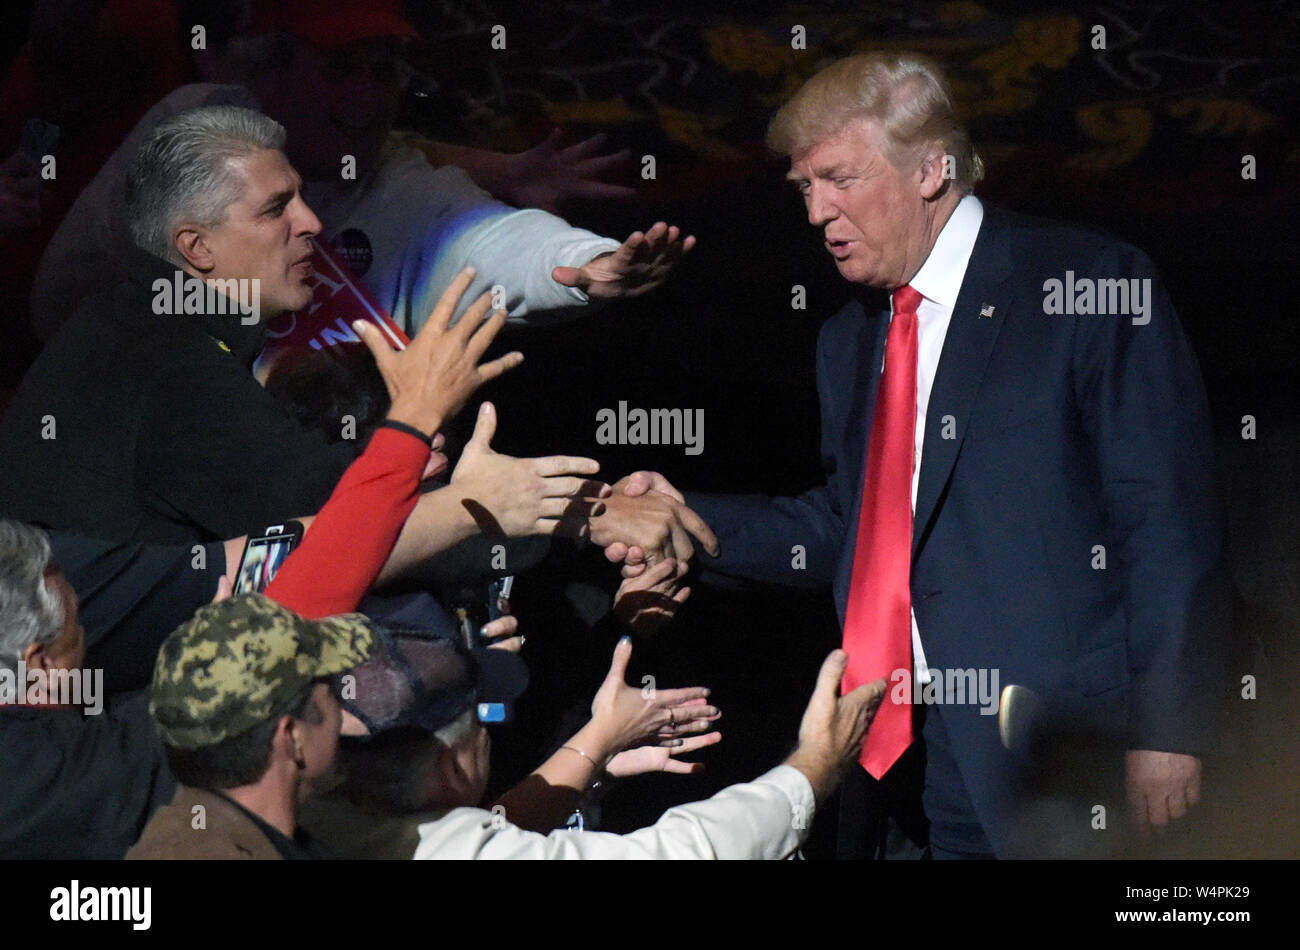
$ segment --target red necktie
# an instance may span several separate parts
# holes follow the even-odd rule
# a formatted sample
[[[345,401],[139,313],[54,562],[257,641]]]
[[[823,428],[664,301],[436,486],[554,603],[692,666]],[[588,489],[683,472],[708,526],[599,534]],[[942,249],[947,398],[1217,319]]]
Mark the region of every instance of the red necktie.
[[[849,659],[842,685],[842,693],[884,676],[888,687],[869,730],[859,763],[876,779],[882,777],[912,742],[912,705],[893,702],[896,669],[905,671],[909,680],[905,695],[910,696],[912,669],[910,583],[912,520],[911,487],[915,455],[918,337],[916,312],[923,295],[906,285],[893,293],[894,314],[887,337],[885,359],[872,420],[843,640]]]

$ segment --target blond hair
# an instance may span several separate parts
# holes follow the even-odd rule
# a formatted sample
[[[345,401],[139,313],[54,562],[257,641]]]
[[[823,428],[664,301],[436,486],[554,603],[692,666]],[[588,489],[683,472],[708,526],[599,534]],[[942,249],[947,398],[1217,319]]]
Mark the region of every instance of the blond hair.
[[[909,158],[919,158],[937,142],[953,160],[953,178],[959,190],[968,194],[983,176],[983,163],[974,150],[964,126],[956,118],[951,90],[939,66],[929,59],[916,53],[877,51],[842,58],[811,77],[772,119],[767,132],[767,144],[778,153],[791,156],[835,136],[852,120],[864,118],[879,122],[888,137],[893,165],[901,168]]]

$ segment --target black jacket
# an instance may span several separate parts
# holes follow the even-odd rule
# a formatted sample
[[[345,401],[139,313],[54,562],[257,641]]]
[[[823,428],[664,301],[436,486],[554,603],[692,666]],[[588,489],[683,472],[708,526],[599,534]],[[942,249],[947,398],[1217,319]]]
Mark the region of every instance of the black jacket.
[[[264,324],[242,325],[238,314],[155,314],[155,279],[172,282],[177,268],[134,247],[124,254],[124,272],[110,276],[104,293],[87,301],[46,347],[24,379],[0,427],[0,515],[113,540],[184,543],[232,537],[320,509],[358,449],[348,441],[331,445],[293,420],[257,383],[249,371],[264,339]]]
[[[175,786],[149,712],[146,691],[121,696],[97,715],[89,716],[77,710],[10,706],[0,707],[0,818],[0,859],[121,859],[140,834],[151,814],[170,798]]]

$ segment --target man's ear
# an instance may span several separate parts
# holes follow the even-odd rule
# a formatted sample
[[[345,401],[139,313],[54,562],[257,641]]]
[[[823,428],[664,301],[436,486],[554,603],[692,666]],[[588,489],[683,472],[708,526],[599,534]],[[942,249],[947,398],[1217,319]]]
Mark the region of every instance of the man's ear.
[[[437,759],[434,769],[438,787],[438,798],[444,802],[455,802],[463,804],[478,804],[464,802],[472,786],[469,775],[462,765],[461,760],[455,749],[439,742]]]
[[[50,659],[47,644],[39,643],[31,643],[22,651],[21,658],[28,669],[49,669]]]
[[[923,199],[929,201],[942,195],[948,186],[950,181],[944,174],[948,160],[940,142],[936,142],[929,146],[922,161],[921,170],[920,194]]]
[[[206,232],[192,225],[183,225],[175,233],[173,243],[181,257],[193,268],[203,274],[210,272],[215,267],[215,259],[207,240]]]
[[[291,716],[285,715],[280,718],[275,731],[273,742],[273,749],[279,747],[293,761],[300,770],[306,767],[305,755],[303,747],[303,734],[297,723]]]

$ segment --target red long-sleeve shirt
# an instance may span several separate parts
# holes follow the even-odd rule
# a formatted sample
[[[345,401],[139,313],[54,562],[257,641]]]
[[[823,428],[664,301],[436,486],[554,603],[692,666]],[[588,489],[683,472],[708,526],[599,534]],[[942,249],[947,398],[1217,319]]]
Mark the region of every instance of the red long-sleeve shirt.
[[[393,548],[404,523],[417,503],[420,480],[430,455],[430,445],[403,431],[381,427],[375,431],[362,455],[348,468],[297,548],[290,554],[264,593],[309,620],[353,611],[379,574]]]

